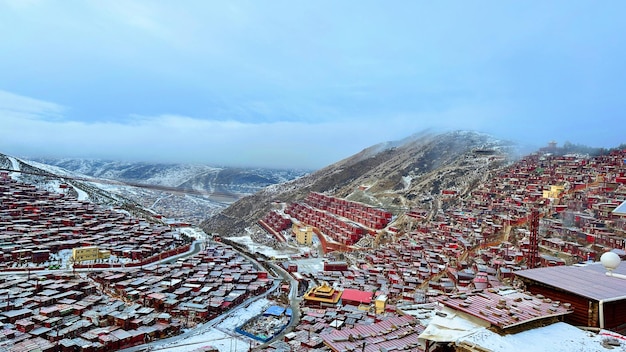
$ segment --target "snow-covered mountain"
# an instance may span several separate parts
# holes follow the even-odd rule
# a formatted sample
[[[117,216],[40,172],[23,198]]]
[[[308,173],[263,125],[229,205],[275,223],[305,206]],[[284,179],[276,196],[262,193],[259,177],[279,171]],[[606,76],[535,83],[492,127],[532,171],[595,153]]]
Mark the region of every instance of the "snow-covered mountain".
[[[192,223],[196,223],[221,210],[241,197],[257,192],[265,187],[297,178],[306,174],[304,170],[281,170],[269,169],[217,167],[202,165],[143,163],[78,159],[38,159],[26,160],[0,154],[0,168],[21,171],[10,173],[12,177],[23,182],[35,184],[40,188],[58,192],[62,184],[69,185],[62,190],[80,199],[90,200],[102,204],[120,205],[126,203],[133,203],[169,218],[175,218]]]

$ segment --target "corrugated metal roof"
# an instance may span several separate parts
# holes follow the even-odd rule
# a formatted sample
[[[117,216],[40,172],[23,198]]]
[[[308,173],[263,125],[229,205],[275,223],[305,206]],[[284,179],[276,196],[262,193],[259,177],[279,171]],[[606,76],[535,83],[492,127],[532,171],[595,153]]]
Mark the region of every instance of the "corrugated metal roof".
[[[556,288],[565,291],[597,301],[610,301],[620,299],[626,299],[626,280],[614,277],[606,276],[604,267],[599,263],[594,263],[583,266],[558,266],[523,270],[515,272],[517,276],[539,282]],[[621,274],[626,274],[626,264],[622,264],[613,272]]]
[[[528,322],[545,318],[569,314],[572,310],[551,300],[529,295],[521,292],[509,292],[505,295],[484,291],[485,292],[462,294],[448,297],[444,296],[437,300],[446,306],[481,319],[494,326],[504,329]]]
[[[404,349],[410,351],[418,351],[418,336],[425,329],[421,326],[412,326],[416,324],[415,318],[409,316],[400,316],[387,319],[375,324],[365,325],[358,325],[351,329],[347,329],[337,330],[320,335],[328,347],[335,351],[344,351],[355,350],[359,351],[364,347],[365,352],[378,352],[385,349],[390,350]]]
[[[344,289],[341,298],[345,301],[351,301],[363,303],[370,303],[372,299],[373,295],[373,292],[361,291],[362,290],[352,289]]]

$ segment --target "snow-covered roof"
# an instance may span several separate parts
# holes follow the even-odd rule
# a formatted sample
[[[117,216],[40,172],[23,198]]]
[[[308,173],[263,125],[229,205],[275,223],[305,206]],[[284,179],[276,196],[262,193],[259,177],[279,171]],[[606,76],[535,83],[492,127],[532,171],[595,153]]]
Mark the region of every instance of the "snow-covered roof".
[[[618,336],[614,340],[620,342],[621,346],[610,346],[602,342],[610,337],[601,331],[599,334],[583,330],[563,322],[559,322],[551,325],[525,331],[515,334],[510,334],[502,336],[484,328],[460,338],[456,342],[457,346],[471,346],[494,352],[522,351],[531,352],[559,352],[582,351],[626,351],[626,342],[622,336],[611,333],[611,336]]]
[[[446,308],[441,310],[448,313],[445,316],[441,315],[435,315],[422,333],[418,338],[438,342],[452,342],[465,336],[485,328],[489,327],[489,324],[477,319],[471,317],[463,318],[459,316]]]

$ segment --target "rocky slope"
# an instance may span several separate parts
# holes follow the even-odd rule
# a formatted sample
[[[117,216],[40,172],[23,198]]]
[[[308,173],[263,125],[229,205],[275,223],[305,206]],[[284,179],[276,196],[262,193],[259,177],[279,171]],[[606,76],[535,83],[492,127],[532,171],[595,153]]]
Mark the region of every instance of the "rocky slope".
[[[311,191],[324,193],[387,209],[396,214],[408,209],[419,208],[434,213],[446,204],[442,202],[442,190],[453,190],[460,194],[468,194],[479,182],[511,160],[515,146],[509,142],[498,140],[490,136],[474,132],[457,131],[440,134],[427,132],[414,135],[400,141],[384,143],[370,147],[351,157],[347,158],[311,174],[286,183],[270,186],[250,196],[242,198],[219,213],[203,222],[201,226],[206,232],[218,233],[223,236],[237,235],[267,213],[275,201],[290,202],[302,200]]]

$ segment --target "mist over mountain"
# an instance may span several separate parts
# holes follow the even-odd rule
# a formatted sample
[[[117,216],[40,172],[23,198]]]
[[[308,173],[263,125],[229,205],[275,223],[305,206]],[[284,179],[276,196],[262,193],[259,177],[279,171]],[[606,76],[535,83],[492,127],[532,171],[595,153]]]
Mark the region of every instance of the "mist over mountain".
[[[467,194],[482,180],[486,179],[491,173],[510,162],[517,154],[516,145],[481,133],[466,131],[443,132],[422,132],[398,141],[377,144],[354,155],[301,178],[268,187],[252,195],[242,198],[219,213],[203,222],[201,227],[207,232],[214,232],[225,236],[238,234],[268,211],[274,201],[293,202],[304,199],[309,192],[320,192],[386,209],[396,213],[406,209],[419,208],[434,212],[447,205],[441,202],[441,190],[451,189],[462,195]]]

